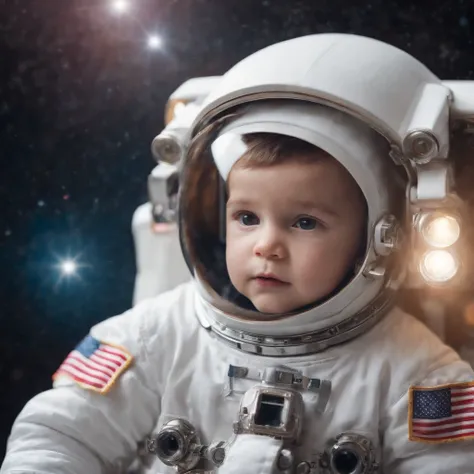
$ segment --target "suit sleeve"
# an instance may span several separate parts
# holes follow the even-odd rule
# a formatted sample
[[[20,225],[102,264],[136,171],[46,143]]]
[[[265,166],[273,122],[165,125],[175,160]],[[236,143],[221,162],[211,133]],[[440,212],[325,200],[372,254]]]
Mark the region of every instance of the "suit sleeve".
[[[26,405],[15,421],[8,443],[7,452],[0,474],[28,473],[43,474],[107,474],[111,472],[121,472],[134,458],[138,444],[153,430],[160,411],[160,382],[152,363],[155,354],[149,349],[150,336],[159,330],[153,327],[153,309],[148,301],[125,313],[107,320],[92,328],[90,335],[97,340],[125,348],[132,357],[131,363],[115,380],[107,393],[98,393],[66,377],[57,380],[52,389],[36,396]]]

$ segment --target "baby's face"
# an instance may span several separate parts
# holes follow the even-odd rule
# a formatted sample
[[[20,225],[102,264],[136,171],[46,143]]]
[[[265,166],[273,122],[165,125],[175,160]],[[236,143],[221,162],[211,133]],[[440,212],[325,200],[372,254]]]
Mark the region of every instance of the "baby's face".
[[[228,182],[229,198],[227,204],[227,246],[226,259],[228,271],[232,282],[239,292],[249,298],[258,310],[265,313],[285,313],[314,302],[335,290],[352,266],[360,248],[365,222],[365,204],[356,184],[345,169],[335,159],[324,157],[311,163],[304,163],[291,161],[266,167],[244,168],[234,167],[230,174]]]

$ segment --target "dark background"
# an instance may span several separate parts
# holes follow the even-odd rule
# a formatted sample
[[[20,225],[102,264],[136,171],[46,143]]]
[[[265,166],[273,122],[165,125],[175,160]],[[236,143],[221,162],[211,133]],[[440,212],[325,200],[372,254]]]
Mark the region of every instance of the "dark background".
[[[0,0],[0,257],[0,460],[13,419],[31,396],[51,386],[50,375],[92,324],[126,309],[131,305],[135,269],[131,225],[132,212],[146,200],[146,177],[154,164],[149,151],[151,140],[162,127],[164,106],[171,92],[189,77],[220,74],[245,56],[271,43],[306,34],[328,32],[351,32],[381,39],[410,52],[443,79],[472,79],[474,68],[474,2],[457,0],[410,3],[382,0],[355,2],[351,0],[132,0],[134,13],[118,18],[108,12],[108,0]],[[83,265],[77,277],[62,279],[56,263],[67,257],[77,257]],[[146,48],[146,31],[155,31],[163,40],[163,48],[153,51]]]

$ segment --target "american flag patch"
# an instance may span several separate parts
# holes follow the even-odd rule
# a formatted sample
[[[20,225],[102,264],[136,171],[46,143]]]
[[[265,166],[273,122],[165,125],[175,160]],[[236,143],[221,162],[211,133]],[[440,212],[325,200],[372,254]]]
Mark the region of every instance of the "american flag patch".
[[[102,394],[107,393],[121,374],[126,370],[134,358],[123,348],[102,342],[89,335],[88,335],[65,359],[53,376],[53,380],[56,381],[63,377],[71,379],[84,388],[98,392]]]
[[[467,383],[456,383],[433,387],[411,387],[409,391],[409,415],[408,419],[410,440],[428,443],[441,443],[474,438],[474,382]]]

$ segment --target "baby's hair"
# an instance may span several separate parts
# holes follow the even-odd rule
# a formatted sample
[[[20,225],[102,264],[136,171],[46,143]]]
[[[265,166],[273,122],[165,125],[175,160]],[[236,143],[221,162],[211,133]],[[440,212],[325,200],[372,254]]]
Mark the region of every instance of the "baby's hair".
[[[314,163],[315,159],[326,158],[333,158],[327,152],[307,142],[297,138],[279,134],[267,133],[254,133],[243,136],[243,141],[247,146],[247,150],[237,162],[234,166],[237,168],[251,168],[261,166],[268,166],[276,164],[281,164],[291,160],[301,163]]]

